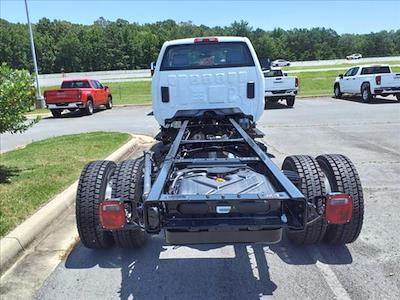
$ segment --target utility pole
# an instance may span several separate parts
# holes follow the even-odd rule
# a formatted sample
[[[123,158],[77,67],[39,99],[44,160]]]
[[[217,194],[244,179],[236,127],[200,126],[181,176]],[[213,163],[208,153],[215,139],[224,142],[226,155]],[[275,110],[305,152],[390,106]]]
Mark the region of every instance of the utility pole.
[[[34,42],[32,28],[30,21],[29,15],[28,8],[27,0],[25,0],[25,4],[27,19],[29,31],[30,38],[30,42],[33,60],[34,67],[36,80],[36,102],[35,104],[36,108],[43,108],[45,107],[45,103],[44,99],[41,94],[39,82],[38,70]]]

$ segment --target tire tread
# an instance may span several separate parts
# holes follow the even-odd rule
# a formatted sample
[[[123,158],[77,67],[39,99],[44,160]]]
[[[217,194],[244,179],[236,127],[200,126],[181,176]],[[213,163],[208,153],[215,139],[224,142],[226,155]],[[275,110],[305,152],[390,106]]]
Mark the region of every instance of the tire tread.
[[[340,225],[328,225],[324,240],[325,241],[332,244],[345,244],[354,242],[358,237],[362,228],[364,211],[364,203],[362,185],[357,171],[350,159],[343,155],[339,154],[329,154],[325,155],[317,156],[317,160],[328,176],[331,176],[330,181],[334,181],[332,191],[346,193],[351,195],[353,199],[353,213],[352,218],[348,224]]]
[[[132,209],[133,218],[138,218],[138,216],[134,206],[140,198],[142,191],[141,182],[143,170],[143,158],[139,158],[134,160],[128,160],[121,162],[118,166],[113,178],[113,182],[112,197],[131,200],[129,201],[133,204]],[[122,230],[114,231],[113,234],[117,246],[124,248],[136,248],[142,246],[146,239],[146,234],[141,228],[136,230]]]
[[[99,249],[111,247],[113,244],[113,240],[112,236],[109,232],[103,231],[98,228],[99,224],[99,203],[104,199],[105,187],[106,183],[105,180],[111,171],[112,172],[115,168],[115,163],[110,161],[94,161],[87,164],[81,173],[78,185],[76,200],[76,219],[78,232],[81,240],[84,245],[89,248]]]
[[[296,171],[299,176],[301,181],[300,190],[308,200],[317,196],[325,195],[325,186],[323,180],[323,174],[316,160],[310,156],[304,155],[298,155],[286,157],[282,165],[282,169]],[[298,244],[312,244],[320,242],[323,239],[327,225],[325,220],[322,219],[310,225],[301,231],[287,230],[287,237],[292,241]]]

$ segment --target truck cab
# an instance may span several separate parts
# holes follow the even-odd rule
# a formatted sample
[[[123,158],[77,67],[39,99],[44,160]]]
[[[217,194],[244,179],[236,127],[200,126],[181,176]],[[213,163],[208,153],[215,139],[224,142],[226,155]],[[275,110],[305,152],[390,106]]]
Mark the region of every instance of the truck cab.
[[[235,114],[240,113],[255,121],[259,120],[263,112],[264,88],[264,77],[255,50],[248,39],[244,37],[207,37],[205,38],[193,38],[169,41],[162,46],[154,71],[152,86],[153,111],[156,119],[162,127],[168,127],[171,122],[180,118],[192,117],[207,111],[224,114]]]

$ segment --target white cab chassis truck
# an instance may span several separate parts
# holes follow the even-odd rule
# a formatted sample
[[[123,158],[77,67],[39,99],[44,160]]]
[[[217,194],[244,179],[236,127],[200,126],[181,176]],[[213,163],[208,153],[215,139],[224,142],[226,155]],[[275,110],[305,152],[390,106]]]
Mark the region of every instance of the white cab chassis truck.
[[[267,105],[267,102],[276,102],[280,100],[286,100],[287,107],[293,107],[295,102],[295,98],[297,94],[299,81],[297,77],[293,76],[287,76],[287,73],[284,73],[281,68],[273,68],[264,71],[265,91],[265,105]]]
[[[115,244],[120,247],[138,247],[144,244],[148,235],[163,233],[168,244],[180,244],[253,242],[276,243],[280,241],[284,230],[290,240],[299,244],[310,244],[322,241],[334,244],[350,243],[357,239],[363,223],[363,196],[361,184],[355,167],[347,157],[337,154],[320,155],[316,158],[306,155],[286,156],[281,169],[272,162],[270,153],[260,139],[264,135],[255,127],[263,112],[264,100],[264,78],[255,52],[249,40],[241,37],[204,37],[165,42],[153,71],[152,91],[154,116],[160,125],[160,132],[156,137],[158,142],[140,158],[123,161],[117,164],[111,161],[95,161],[88,164],[81,173],[76,199],[76,214],[78,231],[83,245],[90,248],[107,248]]]
[[[397,74],[392,72],[390,66],[386,65],[370,65],[368,66],[355,66],[348,69],[344,75],[340,74],[336,79],[334,85],[334,96],[337,98],[341,98],[343,94],[361,94],[362,102],[369,102],[376,96],[385,96],[394,95],[400,102],[400,73]]]

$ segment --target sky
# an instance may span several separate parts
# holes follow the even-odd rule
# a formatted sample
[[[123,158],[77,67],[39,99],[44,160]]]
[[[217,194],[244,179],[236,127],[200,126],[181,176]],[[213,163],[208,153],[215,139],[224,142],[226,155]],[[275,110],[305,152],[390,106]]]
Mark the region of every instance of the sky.
[[[36,22],[43,17],[54,19],[66,20],[74,23],[91,24],[101,16],[109,20],[113,21],[119,18],[142,24],[171,19],[178,21],[191,21],[197,25],[203,24],[209,26],[226,26],[237,20],[246,20],[254,28],[269,30],[279,27],[284,29],[322,27],[331,28],[340,34],[347,33],[368,33],[383,30],[395,30],[400,29],[400,1],[384,1],[380,0],[370,1],[355,1],[349,0],[335,1],[331,0],[309,1],[238,1],[186,1],[182,0],[172,1],[149,1],[73,0],[66,1],[48,0],[28,0],[30,17],[32,22]],[[0,18],[13,22],[27,23],[24,0],[0,0]]]

